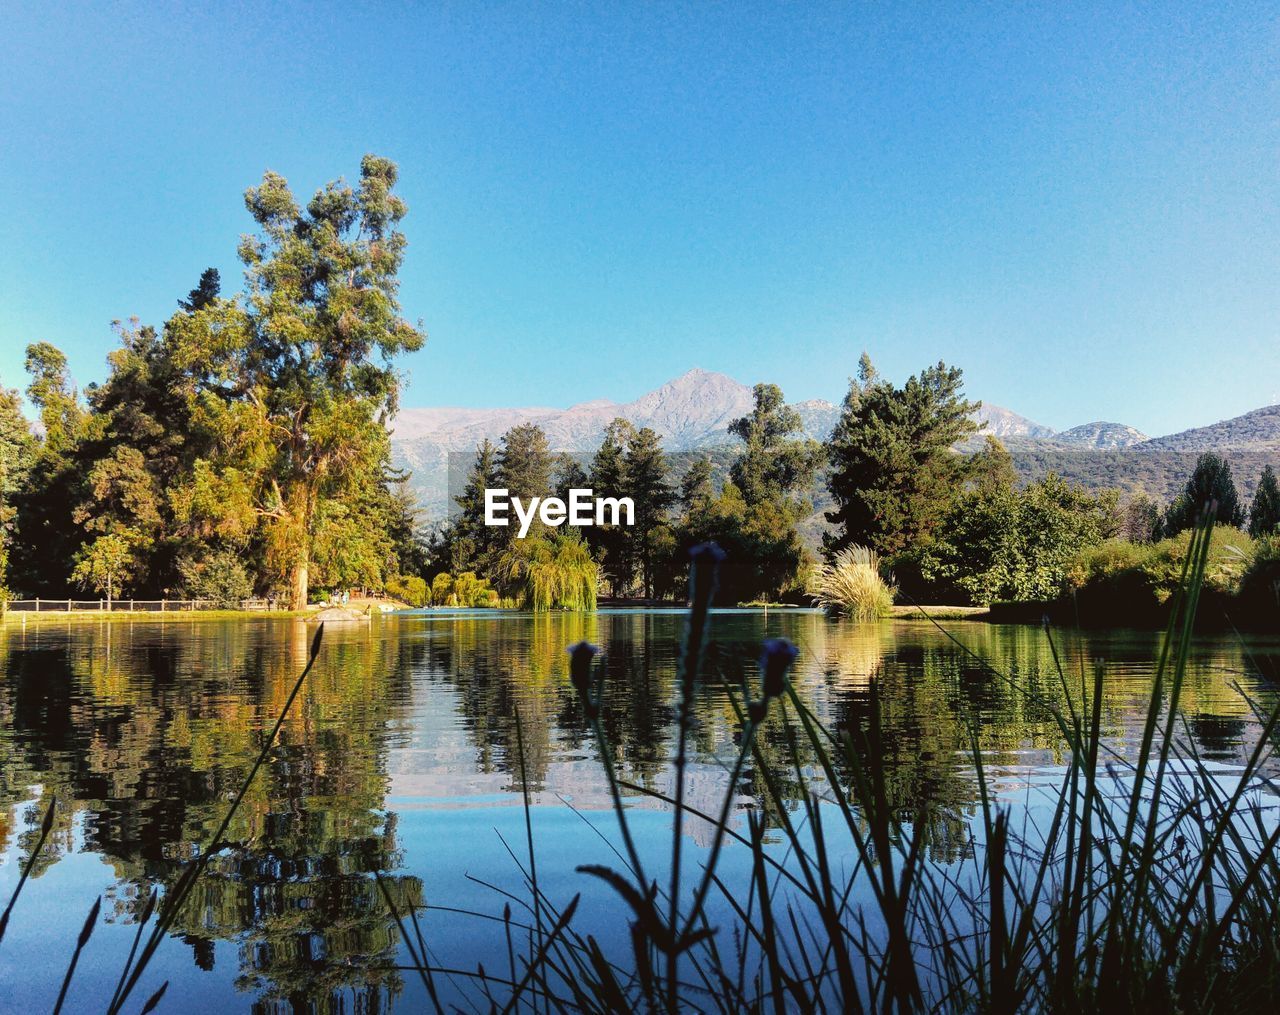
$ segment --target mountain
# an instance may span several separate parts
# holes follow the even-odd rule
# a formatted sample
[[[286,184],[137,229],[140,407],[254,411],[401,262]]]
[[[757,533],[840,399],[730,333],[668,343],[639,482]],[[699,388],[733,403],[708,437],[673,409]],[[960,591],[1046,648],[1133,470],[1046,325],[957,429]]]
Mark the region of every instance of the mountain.
[[[973,417],[979,422],[985,424],[985,429],[981,431],[981,436],[992,435],[1004,439],[1010,437],[1037,439],[1053,437],[1055,432],[1050,428],[1037,423],[1000,406],[983,403]]]
[[[1194,452],[1213,451],[1245,451],[1264,452],[1280,450],[1280,403],[1255,410],[1237,417],[1206,426],[1148,440],[1137,446],[1137,450]]]
[[[589,401],[563,409],[537,407],[497,409],[430,408],[401,410],[393,424],[393,442],[401,445],[428,442],[448,450],[472,450],[485,438],[496,441],[511,426],[534,422],[545,431],[553,450],[592,451],[598,446],[610,421],[621,416],[638,427],[649,426],[659,434],[667,451],[690,451],[733,443],[728,433],[729,422],[750,412],[753,405],[752,389],[725,375],[696,368],[633,401],[620,403],[604,400]],[[1054,431],[999,406],[983,405],[974,417],[988,425],[984,432],[1003,437],[1052,438]],[[839,418],[840,406],[821,399],[793,403],[809,436],[825,440]]]
[[[432,515],[438,518],[446,511],[448,480],[466,471],[458,457],[450,463],[450,454],[469,456],[485,438],[495,442],[512,426],[533,422],[543,429],[553,450],[586,453],[598,448],[609,422],[621,416],[639,427],[648,426],[658,433],[666,451],[685,452],[730,446],[736,442],[727,431],[731,421],[752,411],[753,389],[725,375],[696,368],[631,402],[618,403],[601,399],[580,403],[565,409],[542,407],[474,409],[458,408],[406,408],[397,415],[392,426],[393,459],[396,466],[413,472],[413,483]],[[1013,443],[1051,438],[1054,431],[1001,407],[984,405],[975,416],[989,427],[985,430]],[[794,403],[808,436],[821,440],[829,436],[839,417],[840,406],[822,399]]]
[[[1148,437],[1133,427],[1117,423],[1098,421],[1077,426],[1054,435],[1055,441],[1076,447],[1100,450],[1117,450],[1126,448],[1149,441]]]
[[[596,451],[610,422],[618,416],[656,431],[669,453],[731,448],[737,441],[727,433],[730,422],[752,410],[752,389],[723,374],[695,369],[628,403],[599,399],[564,407],[403,409],[392,423],[393,463],[413,473],[413,484],[432,518],[441,519],[448,508],[450,479],[456,485],[467,474],[474,449],[486,438],[495,442],[512,426],[534,422],[546,432],[551,449],[586,454]],[[960,448],[975,451],[989,434],[999,437],[1009,450],[1024,481],[1054,472],[1089,488],[1116,487],[1168,499],[1181,488],[1194,465],[1195,453],[1211,449],[1230,455],[1241,490],[1250,491],[1262,464],[1280,458],[1280,405],[1267,407],[1220,423],[1150,440],[1132,426],[1099,420],[1059,432],[1002,407],[985,403],[974,415],[986,428]],[[793,403],[809,436],[825,440],[838,420],[840,406],[821,399]]]
[[[586,451],[597,448],[609,423],[616,417],[626,418],[638,427],[649,426],[660,435],[667,450],[690,450],[729,442],[728,423],[750,411],[753,402],[751,389],[724,375],[696,368],[631,402],[619,403],[601,399],[578,404],[565,409],[539,408],[481,409],[430,408],[401,410],[393,424],[393,442],[405,445],[426,442],[451,450],[472,450],[485,438],[496,441],[511,426],[534,422],[543,429],[553,450]]]

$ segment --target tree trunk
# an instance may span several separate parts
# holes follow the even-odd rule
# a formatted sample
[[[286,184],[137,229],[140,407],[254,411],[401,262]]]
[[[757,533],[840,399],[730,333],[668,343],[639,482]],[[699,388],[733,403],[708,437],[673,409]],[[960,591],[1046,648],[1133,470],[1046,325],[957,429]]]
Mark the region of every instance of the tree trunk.
[[[294,559],[288,573],[290,610],[301,610],[307,608],[309,593],[309,573],[313,510],[315,499],[315,490],[304,478],[291,485],[288,501],[291,516],[290,523],[294,528]]]
[[[301,610],[306,608],[308,604],[309,586],[309,556],[303,552],[295,563],[290,574],[290,610]]]

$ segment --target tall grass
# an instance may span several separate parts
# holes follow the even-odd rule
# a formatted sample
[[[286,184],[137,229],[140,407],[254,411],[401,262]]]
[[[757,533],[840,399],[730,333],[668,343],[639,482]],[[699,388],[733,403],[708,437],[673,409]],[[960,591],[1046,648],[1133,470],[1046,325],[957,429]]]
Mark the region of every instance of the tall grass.
[[[508,847],[527,894],[508,893],[501,918],[475,913],[503,928],[507,968],[463,970],[438,965],[416,912],[401,914],[383,890],[412,962],[434,1011],[448,1010],[438,976],[446,976],[474,1011],[593,1012],[1022,1012],[1271,1012],[1280,990],[1280,826],[1268,773],[1280,732],[1280,710],[1252,702],[1260,735],[1240,769],[1226,774],[1201,759],[1178,708],[1213,529],[1203,525],[1194,534],[1155,671],[1136,757],[1127,762],[1105,735],[1102,669],[1070,676],[1058,665],[1066,706],[1054,716],[1065,746],[1065,763],[1055,785],[1039,789],[1038,808],[1014,809],[989,777],[974,725],[969,758],[980,798],[965,859],[948,864],[930,856],[923,814],[904,813],[893,801],[881,762],[890,749],[873,683],[868,714],[854,729],[827,729],[800,698],[787,677],[797,649],[782,639],[769,639],[761,648],[758,679],[730,690],[741,733],[725,794],[714,814],[690,807],[684,796],[694,696],[707,656],[709,612],[722,553],[712,545],[695,550],[679,675],[674,789],[670,796],[620,780],[602,718],[603,671],[587,643],[570,648],[569,677],[597,745],[620,836],[617,865],[581,865],[578,872],[613,891],[627,913],[627,932],[604,944],[575,926],[581,896],[562,901],[550,896],[538,874],[552,859],[538,851],[528,794],[525,798],[527,860]],[[646,856],[639,851],[623,801],[625,792],[647,794],[673,809],[669,856]],[[137,963],[130,961],[109,1011],[119,1011],[202,867],[197,861],[168,899]],[[750,764],[763,787],[764,805],[780,824],[770,845],[759,810],[747,810],[741,830],[733,822],[742,774]],[[687,870],[682,855],[685,822],[709,821],[713,838],[698,870]],[[766,757],[758,733],[765,721],[778,724],[788,772]],[[744,851],[747,873],[732,879],[720,869],[725,848]],[[523,733],[517,716],[519,758],[525,787]]]
[[[608,946],[575,931],[570,915],[579,897],[561,909],[531,878],[534,840],[525,874],[530,945],[504,976],[474,973],[477,995],[498,1010],[706,1012],[1025,1011],[1271,1011],[1280,992],[1280,820],[1262,802],[1276,791],[1266,774],[1276,742],[1280,712],[1254,704],[1260,735],[1242,768],[1226,776],[1199,757],[1178,708],[1212,531],[1197,529],[1153,680],[1137,758],[1126,763],[1104,735],[1102,668],[1090,678],[1057,670],[1068,704],[1055,718],[1066,747],[1066,764],[1056,785],[1040,792],[1039,823],[1002,797],[985,768],[974,727],[970,757],[980,800],[967,859],[949,864],[930,858],[922,815],[904,813],[892,802],[881,761],[889,749],[873,684],[869,714],[859,727],[838,733],[823,726],[786,679],[795,648],[776,639],[762,647],[759,684],[739,688],[732,698],[741,726],[741,746],[719,811],[710,815],[689,807],[683,796],[692,685],[700,678],[709,598],[698,592],[714,585],[718,554],[704,549],[695,559],[679,692],[675,790],[670,796],[618,780],[600,720],[601,678],[591,645],[573,646],[569,673],[597,740],[621,835],[620,866],[583,866],[580,872],[609,886],[629,912],[629,932]],[[673,836],[669,858],[641,856],[629,831],[621,791],[648,794],[673,807]],[[752,763],[780,825],[781,847],[767,845],[760,813],[748,809],[743,831],[731,827],[739,776]],[[780,721],[789,754],[789,781],[805,788],[795,809],[755,735],[771,712]],[[712,823],[714,838],[698,873],[686,881],[680,857],[681,827],[689,816]],[[750,856],[749,873],[737,880],[721,876],[720,859],[727,843]],[[644,873],[661,859],[670,874],[666,885]]]
[[[855,545],[840,551],[831,562],[818,565],[813,572],[809,585],[809,592],[828,613],[845,615],[856,620],[871,620],[888,616],[894,601],[895,588],[882,577],[879,558],[875,551],[865,547]]]

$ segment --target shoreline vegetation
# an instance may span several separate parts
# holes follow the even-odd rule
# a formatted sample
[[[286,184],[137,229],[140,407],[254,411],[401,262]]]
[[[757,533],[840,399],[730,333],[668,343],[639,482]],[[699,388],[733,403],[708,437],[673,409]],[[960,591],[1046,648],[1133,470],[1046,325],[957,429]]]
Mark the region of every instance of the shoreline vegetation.
[[[679,476],[656,431],[615,418],[589,461],[552,449],[540,426],[526,422],[479,446],[451,520],[431,522],[390,460],[390,426],[400,403],[399,356],[423,347],[425,332],[401,314],[397,278],[407,249],[396,164],[366,154],[355,186],[335,180],[301,205],[280,175],[269,171],[243,198],[257,232],[242,238],[243,289],[224,295],[218,271],[208,268],[163,326],[116,322],[106,381],[77,390],[64,353],[44,341],[28,345],[26,400],[39,414],[38,426],[25,417],[20,393],[0,384],[0,598],[195,599],[226,607],[258,596],[297,611],[346,593],[373,593],[416,606],[592,611],[602,598],[687,603],[687,554],[713,539],[725,550],[717,604],[821,604],[831,612],[864,619],[900,615],[895,603],[1077,617],[1085,624],[1162,624],[1202,505],[1215,502],[1221,525],[1206,580],[1205,610],[1251,627],[1280,619],[1280,486],[1270,466],[1262,472],[1249,505],[1239,497],[1228,461],[1214,453],[1201,455],[1181,494],[1166,505],[1142,495],[1087,491],[1052,473],[1023,484],[1000,440],[981,434],[958,367],[939,362],[898,384],[883,378],[864,352],[828,439],[814,441],[777,384],[755,384],[751,410],[727,426],[735,446],[694,457]],[[598,498],[630,499],[634,516],[565,531],[530,517],[524,531],[485,524],[486,503],[495,489],[525,504],[588,489]]]

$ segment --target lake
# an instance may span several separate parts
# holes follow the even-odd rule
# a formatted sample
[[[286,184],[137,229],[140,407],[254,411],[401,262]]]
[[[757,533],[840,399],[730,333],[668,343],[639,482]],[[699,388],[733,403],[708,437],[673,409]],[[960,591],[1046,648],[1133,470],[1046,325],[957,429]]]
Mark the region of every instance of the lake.
[[[605,942],[627,934],[616,900],[573,870],[580,863],[613,863],[618,838],[595,743],[567,676],[566,645],[586,639],[604,648],[606,727],[624,780],[669,792],[680,610],[619,611],[583,615],[445,611],[401,614],[327,632],[319,660],[217,855],[133,997],[137,1007],[165,978],[171,982],[160,1011],[415,1011],[425,1003],[418,977],[392,968],[408,958],[373,875],[379,871],[398,908],[417,906],[435,962],[460,971],[441,988],[456,991],[477,962],[505,969],[503,925],[472,914],[501,915],[505,891],[519,892],[526,853],[523,799],[528,790],[542,887],[554,899],[584,892],[578,921]],[[66,1010],[101,1010],[112,993],[148,893],[169,886],[214,831],[305,663],[313,628],[298,620],[76,621],[9,618],[0,629],[0,833],[3,837],[0,895],[8,901],[52,795],[58,798],[55,824],[0,946],[0,1009],[51,1009],[85,915],[100,894],[103,914],[80,962]],[[1060,773],[1064,754],[1054,714],[1065,696],[1046,636],[1040,628],[912,621],[854,624],[806,611],[723,611],[712,616],[711,677],[698,690],[687,801],[712,812],[725,793],[738,724],[726,688],[753,674],[759,642],[785,636],[801,648],[793,680],[821,720],[840,729],[865,719],[875,676],[886,730],[885,779],[899,808],[927,822],[931,854],[944,861],[965,855],[977,796],[977,778],[966,756],[973,718],[989,772],[1007,801]],[[1258,729],[1241,691],[1272,703],[1280,639],[1208,637],[1196,641],[1185,690],[1186,736],[1201,755],[1229,772],[1255,743]],[[1055,633],[1065,672],[1075,686],[1104,667],[1107,737],[1122,756],[1135,754],[1161,635],[1148,632]],[[636,839],[645,855],[666,856],[672,815],[650,796],[630,797]],[[785,773],[785,740],[779,722],[764,729],[764,756]],[[692,822],[685,848],[693,865],[709,842],[709,825]],[[749,767],[738,790],[742,808],[752,805],[760,774]],[[730,843],[722,862],[730,878],[746,850]]]

